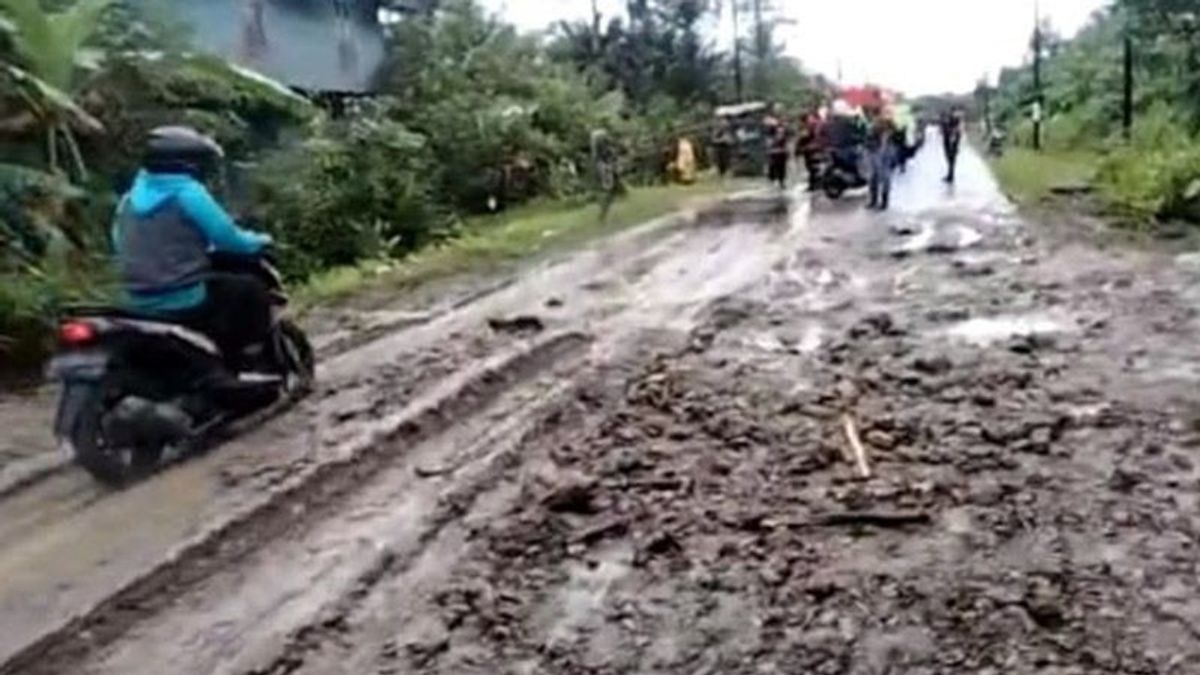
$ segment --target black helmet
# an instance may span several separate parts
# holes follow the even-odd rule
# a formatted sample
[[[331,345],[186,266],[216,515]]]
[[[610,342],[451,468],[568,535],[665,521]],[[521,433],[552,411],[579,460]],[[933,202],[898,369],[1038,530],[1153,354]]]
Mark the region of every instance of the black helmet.
[[[153,129],[150,133],[143,165],[146,170],[155,173],[169,173],[186,174],[198,179],[205,177],[216,170],[224,155],[224,150],[215,140],[190,127],[182,126],[164,126]]]

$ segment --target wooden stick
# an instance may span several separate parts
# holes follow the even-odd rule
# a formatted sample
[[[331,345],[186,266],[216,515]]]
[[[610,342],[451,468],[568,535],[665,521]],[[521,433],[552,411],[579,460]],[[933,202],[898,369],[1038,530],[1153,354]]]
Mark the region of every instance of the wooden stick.
[[[922,511],[897,511],[893,512],[877,511],[865,511],[859,512],[849,511],[825,514],[817,517],[814,522],[816,526],[871,525],[881,527],[897,527],[913,524],[928,524],[933,519],[929,513]]]
[[[842,415],[842,423],[845,434],[854,454],[854,457],[860,478],[864,480],[872,478],[872,473],[868,461],[866,450],[863,445],[853,418],[848,412]]]

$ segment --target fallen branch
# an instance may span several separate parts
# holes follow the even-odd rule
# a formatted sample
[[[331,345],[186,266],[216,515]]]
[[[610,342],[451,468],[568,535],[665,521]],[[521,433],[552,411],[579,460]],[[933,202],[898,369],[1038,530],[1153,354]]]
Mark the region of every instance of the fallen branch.
[[[818,517],[810,524],[818,526],[836,526],[869,525],[883,527],[898,527],[915,524],[927,524],[933,521],[929,513],[922,511],[897,511],[893,512],[871,511],[850,511],[825,514]]]
[[[590,545],[607,538],[624,536],[629,530],[629,522],[623,518],[613,518],[588,528],[576,535],[573,539],[575,542]]]
[[[426,467],[416,466],[413,470],[415,476],[419,478],[425,479],[443,476],[452,474],[459,468],[454,466],[436,467]]]
[[[860,478],[866,480],[872,477],[871,469],[869,465],[865,447],[863,445],[856,425],[853,418],[848,412],[842,415],[842,422],[843,430],[853,452],[853,457]]]

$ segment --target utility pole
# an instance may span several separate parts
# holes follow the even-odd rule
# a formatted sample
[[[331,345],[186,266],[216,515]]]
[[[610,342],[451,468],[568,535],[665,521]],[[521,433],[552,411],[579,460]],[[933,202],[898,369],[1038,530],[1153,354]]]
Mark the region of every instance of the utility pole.
[[[1033,145],[1035,150],[1040,151],[1042,147],[1042,121],[1044,102],[1042,83],[1042,63],[1043,41],[1040,10],[1040,3],[1035,0],[1035,29],[1033,38],[1034,60],[1033,66],[1034,84],[1033,125]]]
[[[1132,32],[1127,17],[1124,34],[1123,121],[1123,134],[1126,141],[1131,139],[1134,120],[1134,49]]]
[[[599,9],[598,0],[592,0],[591,6],[592,10],[592,21],[591,48],[593,58],[600,60],[601,56],[601,30],[602,16]]]
[[[755,47],[755,57],[760,63],[765,59],[767,50],[766,41],[766,37],[764,33],[765,27],[763,21],[763,0],[753,0]]]
[[[740,104],[743,100],[743,69],[741,40],[739,16],[739,4],[741,0],[731,0],[732,13],[734,48],[734,69],[736,102]]]
[[[993,131],[991,109],[991,93],[988,75],[986,72],[980,81],[981,85],[980,94],[981,94],[985,131],[990,139]]]

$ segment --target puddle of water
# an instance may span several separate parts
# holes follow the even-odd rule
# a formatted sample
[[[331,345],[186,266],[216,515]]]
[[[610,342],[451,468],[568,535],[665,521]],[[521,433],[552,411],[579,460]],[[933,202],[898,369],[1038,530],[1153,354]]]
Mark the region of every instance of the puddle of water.
[[[569,643],[582,627],[599,619],[600,611],[612,587],[631,571],[632,550],[625,546],[616,546],[594,556],[590,564],[579,563],[570,567],[570,580],[560,592],[556,605],[557,614],[550,626],[548,644]]]
[[[1011,337],[1055,333],[1067,330],[1066,325],[1046,315],[1031,314],[1027,315],[984,317],[967,320],[952,326],[946,331],[949,336],[978,346],[986,346]]]
[[[811,325],[806,328],[804,334],[796,346],[797,350],[803,354],[811,354],[817,352],[823,343],[825,330],[821,326],[815,325]]]
[[[786,338],[769,331],[755,332],[741,340],[741,344],[749,348],[771,353],[812,354],[819,350],[824,341],[825,330],[822,326],[813,324],[806,327],[801,335],[789,334]]]
[[[926,252],[950,252],[970,248],[982,242],[983,236],[977,229],[961,224],[922,224],[917,232],[892,250],[895,255],[903,255]]]
[[[960,249],[972,247],[979,243],[983,240],[983,235],[976,229],[961,225],[953,227],[954,236],[957,241],[955,248]]]

